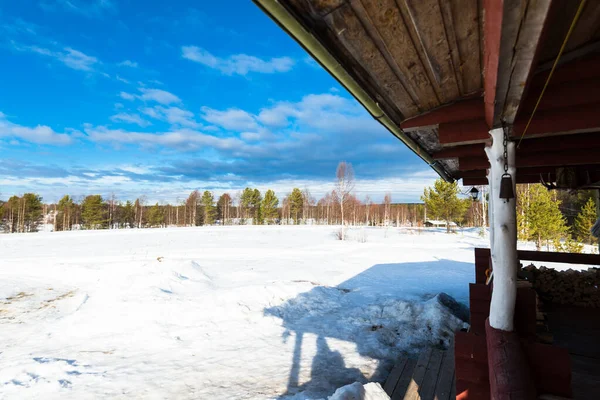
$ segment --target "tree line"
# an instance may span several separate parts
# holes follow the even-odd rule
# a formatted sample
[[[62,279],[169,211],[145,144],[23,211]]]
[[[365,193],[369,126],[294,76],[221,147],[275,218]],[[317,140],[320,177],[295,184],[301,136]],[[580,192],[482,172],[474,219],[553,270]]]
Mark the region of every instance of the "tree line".
[[[223,193],[217,199],[212,191],[193,190],[186,199],[176,204],[149,204],[144,195],[134,200],[120,200],[113,194],[106,198],[96,193],[78,199],[66,194],[56,203],[44,203],[42,197],[34,193],[26,193],[21,196],[12,196],[5,202],[0,201],[0,230],[11,233],[36,232],[41,224],[50,224],[56,232],[77,229],[91,229],[158,228],[170,226],[303,224],[370,226],[423,226],[429,218],[446,221],[449,231],[452,221],[459,226],[487,227],[486,194],[474,200],[461,191],[457,183],[450,183],[438,179],[431,188],[426,188],[422,197],[423,204],[407,204],[393,203],[389,192],[379,204],[366,196],[361,200],[354,194],[354,174],[351,163],[341,162],[338,166],[333,189],[317,201],[308,189],[294,188],[280,200],[272,189],[262,193],[259,189],[248,187],[233,194]],[[581,243],[594,244],[597,240],[589,232],[596,219],[596,207],[591,191],[580,191],[573,194],[562,191],[550,191],[539,185],[517,185],[518,239],[534,241],[539,250],[543,245],[565,251],[581,251]],[[344,239],[344,228],[339,237]]]
[[[148,204],[144,197],[120,202],[115,195],[105,198],[100,195],[88,195],[78,200],[67,194],[56,203],[43,203],[41,196],[34,193],[27,193],[22,196],[13,196],[6,202],[0,202],[3,230],[10,233],[35,232],[44,224],[51,224],[56,231],[88,229],[158,228],[172,226],[240,225],[306,224],[339,225],[369,226],[417,226],[423,224],[423,204],[392,204],[391,194],[386,195],[382,203],[375,203],[367,196],[362,201],[351,193],[344,200],[344,216],[342,220],[342,207],[339,197],[332,191],[317,201],[307,189],[295,188],[280,201],[273,190],[268,190],[263,194],[256,188],[247,188],[233,195],[225,193],[216,198],[213,192],[193,190],[181,204]]]
[[[78,199],[70,195],[65,195],[56,203],[44,203],[42,197],[34,193],[27,193],[21,196],[13,196],[6,202],[0,202],[0,223],[4,231],[10,233],[35,232],[43,224],[51,224],[56,232],[77,229],[94,229],[157,228],[171,226],[229,225],[252,224],[307,224],[384,226],[418,225],[423,223],[423,204],[392,204],[391,194],[386,194],[382,203],[376,203],[367,196],[361,200],[354,193],[354,174],[351,164],[341,161],[336,172],[336,179],[333,190],[317,200],[308,189],[294,188],[281,199],[270,189],[263,193],[258,189],[248,187],[234,194],[223,193],[217,199],[212,191],[193,190],[185,200],[176,204],[162,203],[149,204],[145,195],[133,200],[119,200],[114,194],[107,197],[96,194],[85,196]]]

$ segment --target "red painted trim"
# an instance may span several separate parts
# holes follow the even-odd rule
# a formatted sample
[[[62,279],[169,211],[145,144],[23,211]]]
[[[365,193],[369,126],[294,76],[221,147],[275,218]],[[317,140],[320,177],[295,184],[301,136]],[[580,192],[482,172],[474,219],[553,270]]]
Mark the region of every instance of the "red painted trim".
[[[557,109],[594,103],[600,103],[600,78],[594,78],[590,79],[583,79],[556,85],[556,84],[549,86],[541,100],[537,112],[552,109]],[[528,95],[519,111],[520,119],[527,119],[532,113],[541,91],[541,87],[529,91]]]
[[[568,132],[585,130],[600,129],[600,103],[594,103],[592,104],[580,105],[554,110],[553,109],[536,112],[526,133],[526,136],[547,134],[552,133]],[[527,123],[527,117],[524,115],[515,122],[513,132],[513,136],[517,138],[521,135]]]
[[[550,82],[550,85],[556,85],[581,80],[596,78],[600,77],[600,54],[594,54],[594,55],[572,61],[558,67],[555,71]],[[541,90],[548,77],[550,70],[548,70],[537,74],[532,78],[531,85],[531,90]]]
[[[489,128],[493,127],[495,101],[499,62],[499,56],[501,37],[503,10],[504,0],[483,0],[484,18],[484,92],[485,114],[485,120]]]
[[[474,144],[470,145],[458,146],[450,148],[443,149],[439,151],[432,154],[433,159],[445,159],[469,156],[479,156],[486,153],[484,153],[485,144]]]
[[[472,142],[481,142],[489,140],[488,126],[483,119],[476,119],[474,120],[470,120],[445,123],[440,124],[438,129],[439,141],[442,145],[446,144]]]
[[[483,98],[479,97],[472,99],[466,100],[443,106],[429,112],[407,120],[401,123],[401,128],[406,129],[425,126],[436,125],[442,123],[485,118]]]

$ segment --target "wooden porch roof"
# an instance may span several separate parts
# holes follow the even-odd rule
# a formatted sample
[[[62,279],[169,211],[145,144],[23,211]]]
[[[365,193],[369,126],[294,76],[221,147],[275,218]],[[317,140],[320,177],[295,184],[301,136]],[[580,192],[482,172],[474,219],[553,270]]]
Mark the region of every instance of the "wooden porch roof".
[[[488,165],[483,149],[490,128],[506,126],[513,140],[520,140],[569,29],[573,26],[568,42],[517,153],[517,182],[554,182],[571,187],[597,187],[600,183],[600,1],[588,0],[580,11],[580,1],[570,0],[254,0],[355,96],[378,119],[387,118],[392,124],[383,124],[431,165],[447,180],[463,178],[463,184],[487,184],[486,169]],[[365,96],[357,95],[354,84],[382,111],[379,116],[365,102]],[[350,79],[339,79],[341,70]],[[307,42],[306,34],[315,42]],[[579,10],[579,19],[572,24]]]

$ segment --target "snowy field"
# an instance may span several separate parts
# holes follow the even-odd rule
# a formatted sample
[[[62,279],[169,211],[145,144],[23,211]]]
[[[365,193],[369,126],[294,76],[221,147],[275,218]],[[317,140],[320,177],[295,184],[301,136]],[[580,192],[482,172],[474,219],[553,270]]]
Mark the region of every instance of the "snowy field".
[[[354,382],[383,381],[398,354],[405,352],[414,354],[427,345],[446,346],[452,331],[465,325],[459,317],[466,311],[442,292],[467,305],[468,283],[474,281],[473,248],[488,244],[474,232],[448,235],[439,231],[419,232],[394,228],[362,228],[349,231],[349,241],[334,240],[334,227],[251,227],[237,226],[0,235],[0,399],[56,398],[89,399],[101,398],[188,399],[315,399],[330,397],[337,388]]]

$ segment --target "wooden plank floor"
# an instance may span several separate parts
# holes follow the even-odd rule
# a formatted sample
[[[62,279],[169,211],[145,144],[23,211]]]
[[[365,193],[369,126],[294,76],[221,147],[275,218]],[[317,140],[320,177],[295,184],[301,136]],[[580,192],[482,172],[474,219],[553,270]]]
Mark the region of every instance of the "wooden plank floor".
[[[596,400],[600,398],[600,340],[600,309],[594,308],[584,308],[565,306],[553,306],[546,310],[549,327],[553,335],[555,345],[568,349],[571,357],[573,399],[578,400]]]
[[[454,362],[453,345],[449,350],[427,349],[423,351],[417,359],[401,358],[392,370],[384,385],[384,389],[392,400],[447,400],[456,398]]]

